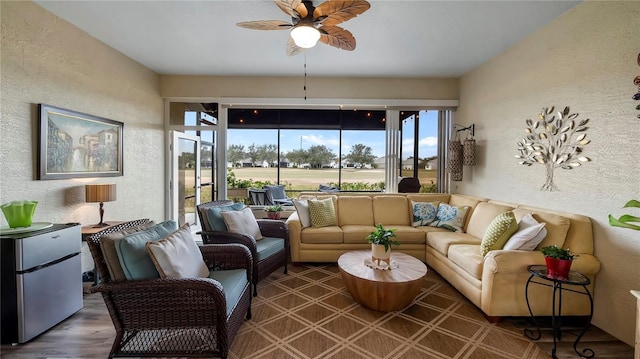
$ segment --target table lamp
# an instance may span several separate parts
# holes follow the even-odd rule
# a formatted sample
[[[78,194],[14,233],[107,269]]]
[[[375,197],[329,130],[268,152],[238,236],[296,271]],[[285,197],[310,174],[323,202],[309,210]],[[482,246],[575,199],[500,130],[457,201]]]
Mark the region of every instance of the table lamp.
[[[108,202],[116,200],[116,184],[89,184],[85,186],[86,198],[86,202],[99,202],[100,204],[99,210],[100,214],[100,222],[92,227],[96,228],[105,227],[109,225],[103,222],[104,209],[103,208],[103,202]]]

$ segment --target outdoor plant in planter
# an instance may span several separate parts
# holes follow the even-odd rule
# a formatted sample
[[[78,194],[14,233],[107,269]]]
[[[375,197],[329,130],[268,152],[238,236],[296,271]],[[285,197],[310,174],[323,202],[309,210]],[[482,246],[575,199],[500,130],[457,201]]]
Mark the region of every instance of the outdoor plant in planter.
[[[280,219],[280,214],[283,210],[283,209],[282,205],[277,204],[272,206],[265,207],[265,210],[269,219]]]
[[[564,249],[554,245],[552,246],[547,246],[540,249],[545,258],[548,276],[552,278],[565,279],[567,278],[569,273],[572,262],[577,255],[571,253],[569,248]]]
[[[400,242],[392,238],[397,238],[396,229],[385,229],[382,224],[378,224],[375,231],[370,233],[366,238],[368,242],[372,244],[372,261],[379,265],[381,260],[385,262],[390,266],[390,259],[391,245],[399,246]]]

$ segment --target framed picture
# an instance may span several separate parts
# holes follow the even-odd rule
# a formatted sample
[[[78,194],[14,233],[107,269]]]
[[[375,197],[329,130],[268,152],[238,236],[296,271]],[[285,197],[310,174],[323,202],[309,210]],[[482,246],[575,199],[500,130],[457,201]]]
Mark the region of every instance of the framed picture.
[[[43,104],[39,104],[38,179],[43,180],[61,179],[85,177],[107,177],[123,175],[123,123],[116,121]]]

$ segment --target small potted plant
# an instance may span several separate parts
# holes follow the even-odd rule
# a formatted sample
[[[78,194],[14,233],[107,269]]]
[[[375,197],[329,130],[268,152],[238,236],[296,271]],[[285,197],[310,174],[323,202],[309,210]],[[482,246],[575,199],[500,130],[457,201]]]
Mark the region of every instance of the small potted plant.
[[[283,206],[279,204],[269,206],[264,209],[266,212],[269,219],[273,219],[277,220],[280,219],[280,214],[283,210]]]
[[[390,267],[390,259],[391,245],[399,246],[400,242],[392,238],[397,238],[396,229],[385,229],[382,224],[378,224],[375,231],[370,233],[366,238],[368,242],[372,244],[372,261],[379,266],[381,261],[385,262]]]
[[[578,255],[572,254],[569,248],[564,249],[555,245],[542,247],[540,250],[545,257],[548,277],[560,279],[567,279],[573,259]]]

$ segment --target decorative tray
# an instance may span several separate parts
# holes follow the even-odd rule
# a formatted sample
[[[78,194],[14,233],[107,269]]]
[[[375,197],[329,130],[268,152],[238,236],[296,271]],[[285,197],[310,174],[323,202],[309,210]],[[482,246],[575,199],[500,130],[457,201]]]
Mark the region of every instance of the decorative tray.
[[[12,228],[7,225],[0,226],[0,234],[6,235],[7,234],[14,234],[25,233],[45,229],[54,225],[50,222],[33,222],[31,226],[27,227],[20,227]]]
[[[390,264],[388,266],[386,262],[381,261],[379,265],[374,262],[369,258],[364,259],[364,264],[369,267],[374,269],[383,270],[388,270],[398,268],[398,264],[395,260],[390,260]]]

